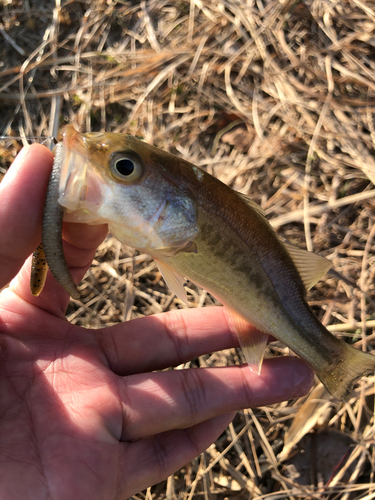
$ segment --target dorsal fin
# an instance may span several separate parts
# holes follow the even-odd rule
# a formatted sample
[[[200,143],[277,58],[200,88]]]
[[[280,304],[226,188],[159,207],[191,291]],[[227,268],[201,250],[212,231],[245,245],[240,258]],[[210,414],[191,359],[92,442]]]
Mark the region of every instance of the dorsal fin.
[[[266,218],[266,216],[262,208],[248,196],[236,191],[236,192],[245,202],[245,203],[249,206],[261,216],[269,225],[269,221]]]
[[[299,272],[306,289],[307,291],[320,280],[324,276],[331,266],[332,264],[329,260],[317,254],[299,248],[287,243],[283,243],[287,250]]]
[[[312,252],[301,249],[290,244],[284,243],[285,246],[299,272],[306,289],[307,291],[318,282],[326,273],[332,265],[330,261],[323,257]],[[261,216],[265,222],[270,225],[261,207],[248,196],[238,192],[237,193],[245,202],[249,206]]]

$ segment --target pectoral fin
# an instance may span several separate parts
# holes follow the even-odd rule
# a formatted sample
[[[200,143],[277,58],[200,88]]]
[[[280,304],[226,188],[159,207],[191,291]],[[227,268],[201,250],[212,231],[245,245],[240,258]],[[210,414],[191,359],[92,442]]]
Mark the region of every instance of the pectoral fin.
[[[192,241],[183,241],[181,242],[176,242],[173,246],[162,248],[158,248],[155,254],[161,257],[170,257],[178,254],[179,253],[198,253],[196,244]]]
[[[154,258],[155,261],[166,283],[170,290],[176,294],[178,298],[188,305],[190,304],[187,299],[187,295],[185,289],[183,285],[185,283],[185,279],[181,276],[168,265],[160,260]]]
[[[330,261],[323,257],[312,252],[301,249],[290,244],[284,243],[285,246],[299,272],[307,291],[320,280],[326,273],[332,265]]]
[[[226,314],[229,325],[232,331],[234,331],[239,341],[243,353],[251,371],[260,374],[268,337],[268,335],[257,329],[232,311],[226,310]]]

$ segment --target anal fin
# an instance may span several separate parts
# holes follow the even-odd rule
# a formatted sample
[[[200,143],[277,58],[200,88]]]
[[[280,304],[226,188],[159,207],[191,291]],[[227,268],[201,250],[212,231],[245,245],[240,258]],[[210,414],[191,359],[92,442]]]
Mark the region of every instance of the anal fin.
[[[226,309],[226,314],[229,326],[232,331],[234,331],[239,341],[240,346],[251,371],[260,374],[263,360],[268,338],[269,336],[259,330],[232,311]]]

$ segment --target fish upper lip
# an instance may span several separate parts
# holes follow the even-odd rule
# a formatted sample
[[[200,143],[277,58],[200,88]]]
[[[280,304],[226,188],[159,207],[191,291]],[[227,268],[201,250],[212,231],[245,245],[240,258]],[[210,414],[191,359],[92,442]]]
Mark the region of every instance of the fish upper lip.
[[[65,151],[72,152],[86,156],[86,149],[85,140],[79,132],[78,133],[72,125],[69,125],[65,127],[63,135],[63,144]]]
[[[73,126],[69,125],[65,129],[63,135],[63,142],[64,158],[62,163],[60,179],[59,194],[60,192],[59,202],[64,206],[70,210],[76,210],[80,208],[85,198],[85,194],[87,182],[87,156],[83,138],[80,133],[75,130]]]

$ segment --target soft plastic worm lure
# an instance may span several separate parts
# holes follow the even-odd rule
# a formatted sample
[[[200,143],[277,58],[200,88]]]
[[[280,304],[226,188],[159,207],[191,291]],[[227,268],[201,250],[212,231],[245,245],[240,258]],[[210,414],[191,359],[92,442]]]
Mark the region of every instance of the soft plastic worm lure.
[[[45,281],[48,268],[47,262],[48,262],[52,273],[59,282],[64,288],[73,298],[78,299],[80,295],[78,290],[72,278],[67,265],[63,251],[62,240],[63,207],[58,203],[60,175],[63,158],[63,143],[58,143],[55,148],[55,157],[47,190],[44,211],[42,231],[42,243],[33,254],[30,287],[32,294],[38,296],[42,291]]]

